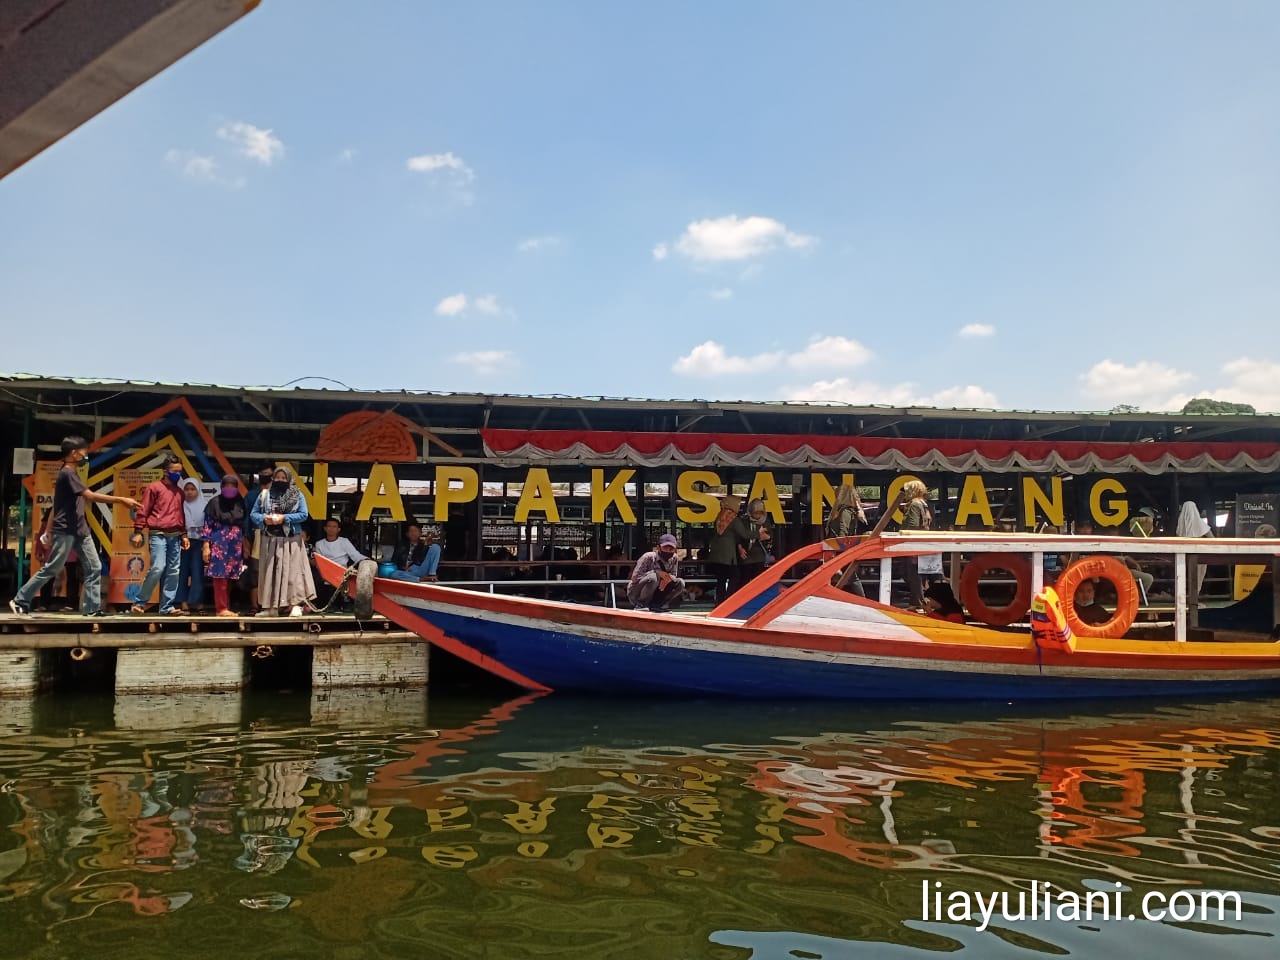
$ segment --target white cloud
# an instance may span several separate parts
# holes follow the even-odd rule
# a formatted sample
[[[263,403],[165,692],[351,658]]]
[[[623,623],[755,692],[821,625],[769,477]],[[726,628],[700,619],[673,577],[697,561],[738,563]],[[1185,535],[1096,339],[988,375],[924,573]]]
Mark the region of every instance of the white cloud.
[[[455,354],[450,359],[452,363],[468,367],[476,374],[492,374],[518,365],[515,357],[510,351],[500,350],[466,352]]]
[[[229,178],[222,175],[219,165],[213,156],[200,154],[190,150],[169,149],[165,156],[166,163],[180,172],[183,176],[196,181],[210,183],[233,189],[242,188],[246,182],[243,177]]]
[[[839,336],[815,337],[802,351],[790,355],[787,359],[787,364],[795,369],[846,368],[862,365],[872,357],[871,351],[857,341]]]
[[[678,252],[692,260],[711,261],[740,260],[762,255],[780,246],[795,249],[808,247],[815,242],[815,238],[791,231],[782,223],[772,218],[760,216],[739,217],[734,215],[691,222],[674,245]],[[658,244],[654,249],[654,259],[663,259],[666,255],[666,244]]]
[[[1087,402],[1101,408],[1124,404],[1150,410],[1166,410],[1178,408],[1185,402],[1177,391],[1195,378],[1193,374],[1155,362],[1142,361],[1130,366],[1105,358],[1080,375],[1081,391]]]
[[[179,169],[183,175],[193,179],[215,181],[217,176],[217,165],[213,156],[199,154],[193,151],[172,149],[166,153],[165,159],[167,163]]]
[[[349,165],[354,161],[357,152],[354,148],[346,147],[337,154],[336,161],[342,165]]]
[[[759,372],[785,366],[798,370],[821,369],[844,369],[865,364],[872,356],[871,351],[857,341],[839,336],[817,336],[799,352],[772,351],[751,356],[730,356],[722,345],[711,339],[696,346],[686,355],[678,358],[672,366],[673,372],[696,376],[716,376]]]
[[[719,301],[726,301],[733,298],[734,293],[731,288],[724,287],[711,290],[709,294],[711,299]]]
[[[440,316],[454,317],[464,315],[471,309],[488,316],[501,316],[509,318],[516,318],[515,312],[501,304],[497,295],[492,293],[470,296],[465,293],[458,293],[442,299],[436,306],[434,312]]]
[[[283,142],[273,134],[273,130],[260,128],[244,122],[231,122],[223,125],[217,131],[218,138],[233,144],[241,154],[252,159],[265,166],[269,166],[283,155],[285,148]]]
[[[819,381],[803,386],[784,387],[782,391],[782,398],[794,402],[829,403],[845,403],[857,405],[885,405],[897,407],[922,406],[945,408],[951,407],[992,409],[999,406],[996,396],[986,389],[973,385],[950,387],[932,394],[920,393],[915,384],[907,382],[885,386],[871,382],[857,383],[843,376],[832,380]]]
[[[519,252],[534,252],[559,246],[562,241],[560,237],[556,235],[542,235],[527,238],[521,241],[516,247]]]
[[[442,316],[456,316],[465,312],[468,304],[468,297],[463,292],[443,298],[435,308],[435,314]]]
[[[959,336],[967,338],[982,338],[994,336],[995,330],[994,325],[981,323],[971,323],[962,327],[959,331]]]
[[[442,170],[451,171],[456,178],[465,183],[473,180],[475,176],[474,172],[462,159],[451,152],[436,154],[428,154],[411,157],[406,161],[406,166],[410,171],[428,173]]]
[[[667,259],[669,253],[667,245],[664,243],[657,243],[652,250],[652,256],[655,261],[662,261]]]
[[[996,395],[990,391],[975,385],[966,385],[947,388],[926,396],[919,401],[920,405],[944,408],[954,407],[961,408],[981,408],[994,409],[1000,407]]]
[[[1213,398],[1217,400],[1251,404],[1259,413],[1280,413],[1280,363],[1262,359],[1240,358],[1223,365],[1222,370],[1229,380],[1226,384],[1212,389],[1197,391],[1196,396]]]
[[[686,355],[677,359],[672,367],[674,373],[697,376],[713,376],[756,372],[772,369],[778,366],[783,356],[781,353],[766,353],[751,357],[728,356],[723,346],[711,340],[696,346]]]

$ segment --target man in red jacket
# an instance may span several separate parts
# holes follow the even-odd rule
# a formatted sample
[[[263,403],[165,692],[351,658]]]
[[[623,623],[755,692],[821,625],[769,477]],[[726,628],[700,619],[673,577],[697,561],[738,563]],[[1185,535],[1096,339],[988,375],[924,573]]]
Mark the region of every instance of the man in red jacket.
[[[134,531],[130,539],[131,546],[142,547],[144,540],[143,530],[149,531],[150,569],[140,588],[139,600],[131,608],[131,612],[137,614],[145,613],[151,595],[159,582],[161,586],[160,613],[166,615],[178,615],[182,612],[175,607],[181,552],[189,548],[182,494],[179,484],[183,476],[181,461],[175,454],[169,454],[164,461],[164,476],[146,487],[142,495],[141,506],[134,517]]]

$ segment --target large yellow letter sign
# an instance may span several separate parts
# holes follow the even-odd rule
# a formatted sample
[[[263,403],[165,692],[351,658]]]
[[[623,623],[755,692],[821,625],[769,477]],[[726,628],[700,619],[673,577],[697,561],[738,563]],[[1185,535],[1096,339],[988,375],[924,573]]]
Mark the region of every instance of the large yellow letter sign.
[[[1065,524],[1062,481],[1060,477],[1054,476],[1050,478],[1050,491],[1047,496],[1034,477],[1027,476],[1022,478],[1024,523],[1027,528],[1032,529],[1036,526],[1036,508],[1042,509],[1048,522],[1060,528]]]
[[[1090,492],[1089,501],[1091,515],[1098,526],[1105,527],[1115,527],[1123,523],[1128,516],[1128,500],[1124,495],[1128,492],[1120,481],[1112,478],[1104,478],[1095,482]],[[1104,507],[1103,494],[1115,494],[1115,499],[1109,499]]]
[[[995,526],[984,479],[978,475],[966,475],[958,500],[955,524],[957,528],[963,529],[971,515],[977,515],[982,521],[984,527],[989,529]]]
[[[687,523],[708,523],[714,521],[719,511],[719,501],[717,495],[696,489],[695,485],[700,482],[711,487],[719,487],[720,479],[716,472],[693,470],[683,472],[677,476],[677,496],[682,500],[702,505],[703,509],[698,511],[689,506],[682,505],[677,508],[677,516],[680,521]]]
[[[356,515],[356,519],[362,521],[370,519],[373,509],[380,508],[389,510],[393,519],[399,522],[407,520],[404,505],[398,489],[398,482],[392,465],[375,463],[371,467],[366,485]]]
[[[434,520],[445,523],[449,518],[449,507],[453,504],[463,504],[473,502],[479,494],[479,481],[477,472],[471,467],[456,465],[442,465],[437,467],[435,475]],[[453,482],[459,483],[459,489],[453,489]]]
[[[530,512],[537,510],[544,513],[548,523],[558,523],[560,519],[548,471],[544,468],[529,468],[513,517],[517,523],[526,523]]]
[[[604,483],[604,469],[593,468],[591,478],[591,506],[593,523],[601,523],[605,521],[606,512],[611,504],[616,507],[620,520],[625,523],[633,524],[637,521],[634,512],[625,495],[625,485],[632,480],[636,471],[632,469],[620,470],[610,482]]]

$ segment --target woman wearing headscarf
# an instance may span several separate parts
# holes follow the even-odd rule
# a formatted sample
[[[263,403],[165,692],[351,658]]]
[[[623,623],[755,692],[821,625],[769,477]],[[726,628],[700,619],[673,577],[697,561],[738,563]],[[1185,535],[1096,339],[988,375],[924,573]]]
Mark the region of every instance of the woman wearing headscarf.
[[[749,502],[745,514],[739,517],[734,523],[739,529],[737,578],[737,589],[743,586],[764,570],[769,560],[769,548],[772,536],[767,524],[767,514],[764,500],[757,498]]]
[[[176,597],[179,608],[185,613],[202,605],[204,593],[204,575],[202,557],[204,544],[202,538],[206,502],[202,496],[199,482],[193,478],[187,478],[182,484],[184,516],[189,546],[181,551],[178,591]]]
[[[1177,537],[1198,538],[1213,537],[1212,529],[1206,520],[1202,517],[1198,508],[1194,501],[1188,500],[1182,504],[1177,522],[1176,533]],[[1197,563],[1197,595],[1202,587],[1207,571],[1207,564]]]
[[[273,473],[271,486],[260,494],[251,508],[251,525],[262,532],[259,566],[259,601],[265,614],[287,611],[290,616],[302,616],[302,604],[315,598],[316,592],[301,526],[309,519],[308,507],[289,470],[278,467]]]
[[[218,617],[232,617],[237,615],[229,608],[230,581],[239,579],[244,563],[244,531],[247,512],[245,501],[240,492],[239,479],[233,474],[222,476],[219,495],[210,499],[204,510],[204,522],[201,530],[202,558],[213,586],[215,612]]]
[[[735,496],[720,497],[720,507],[708,545],[706,560],[706,572],[714,579],[715,601],[718,605],[726,600],[733,590],[738,559],[737,547],[742,542],[740,538],[744,530],[743,526],[737,523],[739,499]]]

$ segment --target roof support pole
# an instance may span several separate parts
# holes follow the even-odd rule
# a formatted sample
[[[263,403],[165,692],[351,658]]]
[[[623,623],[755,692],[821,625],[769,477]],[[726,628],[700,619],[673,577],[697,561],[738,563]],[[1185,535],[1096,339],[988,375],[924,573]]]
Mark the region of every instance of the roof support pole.
[[[1187,617],[1188,612],[1187,593],[1187,554],[1175,554],[1174,561],[1175,583],[1174,582],[1175,602],[1174,616],[1175,624],[1175,640],[1179,642],[1186,642],[1188,634]]]

